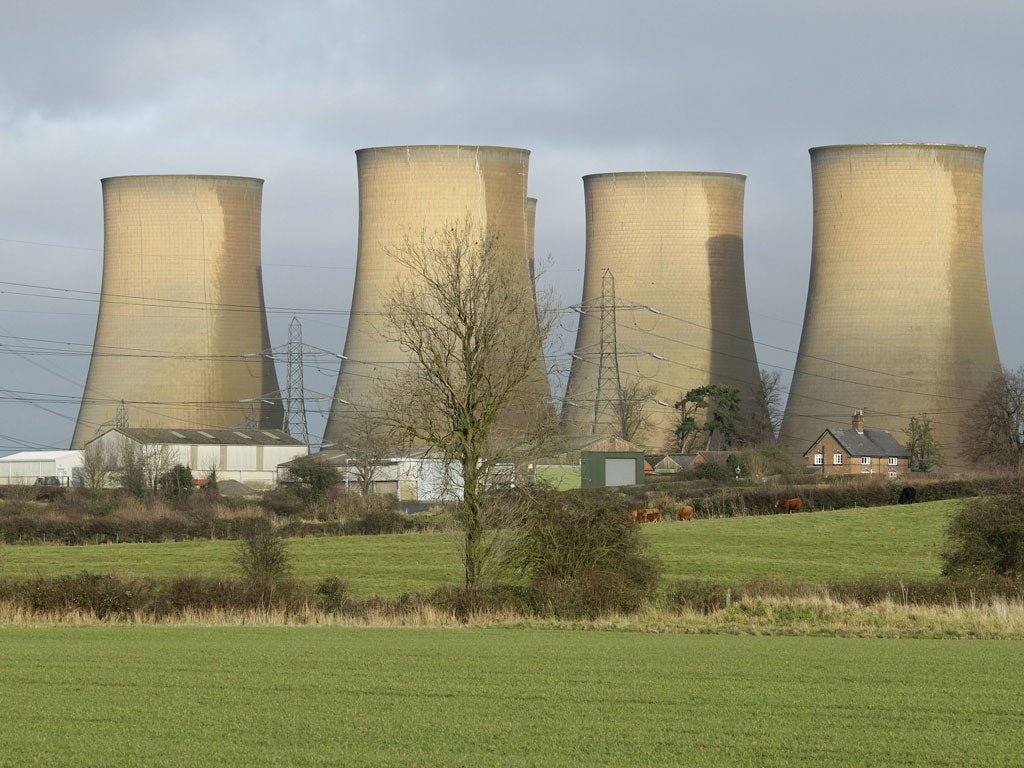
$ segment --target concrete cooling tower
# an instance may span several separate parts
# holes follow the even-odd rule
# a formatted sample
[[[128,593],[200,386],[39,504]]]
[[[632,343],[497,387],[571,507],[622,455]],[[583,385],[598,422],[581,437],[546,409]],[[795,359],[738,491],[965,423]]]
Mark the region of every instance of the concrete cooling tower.
[[[751,334],[744,276],[742,223],[745,176],[732,174],[676,172],[595,174],[583,178],[586,209],[586,260],[581,314],[562,416],[563,427],[569,437],[621,433],[617,393],[640,385],[648,426],[631,439],[650,450],[662,450],[671,441],[679,413],[671,407],[688,390],[711,383],[738,387],[745,412],[751,414],[759,401],[760,378]],[[616,358],[619,381],[614,378]]]
[[[120,402],[126,404],[127,427],[224,428],[248,423],[267,428],[281,428],[282,412],[274,363],[260,355],[269,345],[261,272],[261,179],[192,175],[118,177],[103,179],[104,243],[102,290],[92,359],[71,447],[78,450],[103,427],[117,423]]]
[[[535,280],[536,271],[535,266],[535,231],[537,198],[527,198],[527,255],[531,279]]]
[[[879,144],[829,146],[810,149],[814,206],[811,270],[802,336],[781,434],[782,446],[801,455],[826,427],[846,427],[854,410],[864,409],[868,426],[889,430],[900,441],[911,416],[927,413],[948,466],[958,463],[958,422],[999,366],[985,275],[982,230],[982,187],[984,148],[958,145]]]
[[[341,446],[357,412],[379,409],[379,383],[413,362],[383,325],[382,311],[396,285],[409,279],[409,269],[396,259],[407,240],[415,241],[447,225],[470,221],[478,230],[498,233],[501,253],[511,255],[510,277],[532,296],[531,266],[533,231],[527,196],[528,151],[523,149],[476,146],[401,146],[363,149],[356,152],[359,189],[359,227],[357,263],[351,313],[334,400],[325,431],[324,442]],[[505,414],[499,426],[511,433],[532,428],[541,413],[549,412],[551,395],[539,349],[537,370],[528,383],[527,412]]]

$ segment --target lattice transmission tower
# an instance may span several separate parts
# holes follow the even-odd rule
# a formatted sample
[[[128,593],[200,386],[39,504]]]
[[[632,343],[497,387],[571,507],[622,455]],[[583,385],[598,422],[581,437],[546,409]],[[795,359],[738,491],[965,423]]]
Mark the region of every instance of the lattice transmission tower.
[[[602,275],[602,287],[600,301],[600,334],[598,356],[598,375],[590,428],[591,434],[597,434],[598,424],[610,422],[616,424],[620,421],[622,391],[619,368],[616,323],[616,302],[614,277],[610,269],[606,268]],[[601,418],[602,412],[610,410],[603,422]]]
[[[302,325],[294,315],[289,325],[287,351],[286,350],[287,369],[283,431],[308,445],[309,438],[304,395],[303,370],[304,366],[304,346],[302,340]]]

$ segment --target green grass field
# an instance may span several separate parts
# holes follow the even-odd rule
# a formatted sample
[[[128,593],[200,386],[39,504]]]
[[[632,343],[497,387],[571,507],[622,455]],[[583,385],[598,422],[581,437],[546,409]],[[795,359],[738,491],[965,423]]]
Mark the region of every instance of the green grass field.
[[[900,506],[645,525],[643,532],[663,564],[665,581],[683,577],[700,577],[733,582],[762,577],[818,582],[876,575],[910,578],[937,576],[940,568],[939,554],[947,521],[956,501]],[[428,590],[445,582],[458,584],[461,574],[455,534],[406,534],[383,536],[293,539],[289,543],[299,578],[310,580],[338,574],[358,593],[391,596],[407,591]],[[6,546],[2,575],[10,579],[86,571],[139,576],[228,575],[235,571],[232,562],[233,542],[221,541],[79,546]]]
[[[1024,644],[1010,641],[907,641],[693,636],[513,629],[422,629],[89,627],[0,629],[0,688],[4,714],[0,721],[0,765],[155,766],[321,765],[458,766],[656,765],[675,766],[1019,766],[1024,752],[1024,711],[1019,694],[1024,680]]]

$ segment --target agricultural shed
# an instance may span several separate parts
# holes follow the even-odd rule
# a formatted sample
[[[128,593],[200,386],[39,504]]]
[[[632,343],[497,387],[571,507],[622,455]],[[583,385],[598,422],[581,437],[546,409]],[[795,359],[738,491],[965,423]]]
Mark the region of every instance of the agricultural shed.
[[[581,450],[581,487],[586,488],[638,485],[643,483],[645,459],[643,449],[639,446],[617,437],[606,437],[594,441]]]
[[[189,468],[195,475],[203,476],[216,468],[218,480],[234,480],[253,488],[266,489],[275,487],[278,482],[278,466],[292,459],[308,455],[308,446],[280,430],[124,428],[116,426],[87,443],[86,450],[95,445],[115,461],[126,441],[148,451],[167,453],[170,464],[180,464]]]
[[[381,459],[373,470],[372,489],[374,494],[389,494],[397,496],[402,502],[441,502],[462,499],[462,486],[461,473],[457,465],[432,455],[429,449]],[[339,450],[325,450],[316,454],[316,458],[334,467],[339,474],[346,490],[357,491],[359,486],[359,460]],[[284,464],[280,467],[282,479],[287,471],[288,464]]]
[[[82,484],[81,472],[82,468],[82,451],[74,450],[57,450],[53,451],[26,451],[0,458],[0,484],[17,485],[30,485],[40,483],[49,485],[78,486]]]

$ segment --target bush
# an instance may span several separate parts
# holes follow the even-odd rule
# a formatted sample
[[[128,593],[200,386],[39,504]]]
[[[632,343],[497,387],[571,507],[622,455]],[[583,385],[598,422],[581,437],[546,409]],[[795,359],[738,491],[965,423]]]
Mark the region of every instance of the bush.
[[[307,456],[295,460],[289,465],[288,474],[298,482],[293,487],[302,500],[315,503],[324,501],[329,495],[332,489],[339,484],[340,476],[334,467],[315,456]]]
[[[265,518],[254,518],[245,527],[242,538],[238,542],[234,558],[245,580],[253,584],[272,585],[287,578],[292,569],[291,559],[286,544],[274,530],[272,524]]]
[[[946,546],[942,553],[944,575],[965,578],[1002,577],[1018,583],[1024,580],[1024,494],[975,498],[964,501],[954,515],[947,530]]]
[[[539,492],[526,511],[525,517],[511,550],[512,564],[526,575],[536,610],[561,617],[594,617],[608,611],[633,612],[654,594],[659,575],[659,565],[647,552],[638,527],[629,519],[625,506],[612,499],[573,493]]]
[[[718,483],[722,483],[734,479],[734,473],[726,464],[719,462],[710,460],[706,460],[698,465],[694,472],[697,478]]]
[[[677,609],[685,608],[703,614],[709,614],[726,608],[736,596],[732,595],[732,588],[724,584],[698,579],[689,579],[676,582],[667,591],[666,598],[670,607]]]
[[[158,487],[165,498],[177,504],[182,504],[187,500],[193,489],[193,478],[191,470],[184,465],[177,464],[158,478]]]

